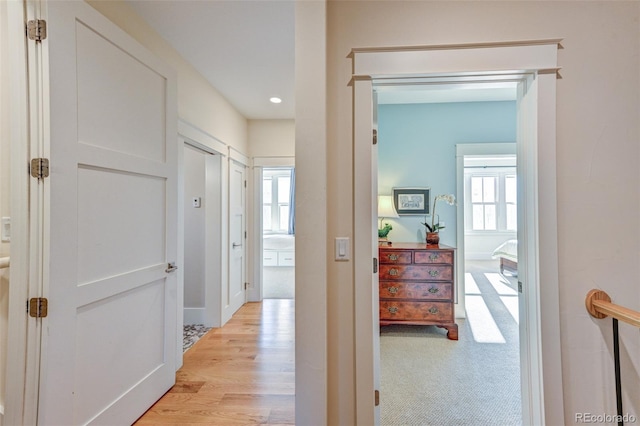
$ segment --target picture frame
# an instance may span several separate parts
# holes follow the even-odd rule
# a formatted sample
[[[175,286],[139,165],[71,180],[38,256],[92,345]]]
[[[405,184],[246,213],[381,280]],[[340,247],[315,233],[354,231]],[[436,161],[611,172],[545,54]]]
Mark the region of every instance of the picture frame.
[[[430,215],[430,188],[426,187],[412,187],[410,188],[393,188],[393,199],[396,210],[399,215]]]

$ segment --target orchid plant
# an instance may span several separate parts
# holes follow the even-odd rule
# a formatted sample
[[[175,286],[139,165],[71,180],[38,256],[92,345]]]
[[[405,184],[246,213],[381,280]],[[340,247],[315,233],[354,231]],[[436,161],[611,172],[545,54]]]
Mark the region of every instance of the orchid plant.
[[[440,200],[446,201],[445,202],[450,205],[454,205],[456,201],[454,194],[442,194],[435,197],[433,203],[433,208],[431,212],[431,217],[432,219],[431,224],[428,224],[425,216],[425,222],[421,222],[428,230],[430,232],[439,232],[439,230],[445,228],[445,226],[441,226],[440,224],[435,222],[436,214],[435,215],[437,201]]]

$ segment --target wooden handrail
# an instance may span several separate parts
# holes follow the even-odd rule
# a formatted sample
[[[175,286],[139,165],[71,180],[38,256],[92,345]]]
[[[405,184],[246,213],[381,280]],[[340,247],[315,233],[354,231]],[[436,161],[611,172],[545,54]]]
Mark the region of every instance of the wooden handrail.
[[[10,266],[10,258],[8,257],[0,257],[0,269],[7,268]]]
[[[587,294],[585,302],[587,311],[595,318],[604,318],[610,316],[624,322],[640,328],[640,312],[629,309],[616,304],[611,303],[611,299],[605,291],[594,289]]]

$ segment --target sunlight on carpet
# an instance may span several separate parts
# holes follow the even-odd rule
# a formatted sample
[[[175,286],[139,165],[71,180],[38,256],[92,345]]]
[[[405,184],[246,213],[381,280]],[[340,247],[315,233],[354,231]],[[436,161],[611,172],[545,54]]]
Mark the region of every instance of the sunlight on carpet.
[[[467,314],[467,319],[475,341],[481,343],[505,343],[505,340],[482,296],[478,295],[467,295],[465,301],[465,306]]]

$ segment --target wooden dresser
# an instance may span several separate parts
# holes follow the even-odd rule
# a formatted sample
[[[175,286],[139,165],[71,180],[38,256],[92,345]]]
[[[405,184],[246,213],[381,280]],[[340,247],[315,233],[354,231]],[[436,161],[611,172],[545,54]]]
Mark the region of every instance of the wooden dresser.
[[[458,328],[454,318],[454,248],[442,245],[437,246],[415,243],[393,243],[391,246],[379,246],[379,297],[380,325],[400,324],[419,325],[435,325],[448,330],[447,337],[452,340],[458,340]]]

